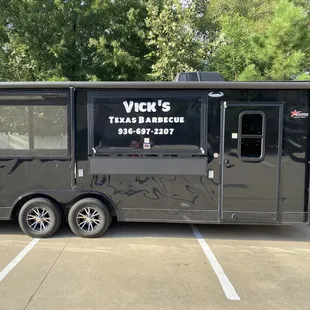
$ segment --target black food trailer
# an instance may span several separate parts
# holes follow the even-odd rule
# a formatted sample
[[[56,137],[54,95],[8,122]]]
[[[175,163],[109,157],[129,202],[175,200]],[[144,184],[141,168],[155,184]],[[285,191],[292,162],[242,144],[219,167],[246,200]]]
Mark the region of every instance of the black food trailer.
[[[98,237],[106,232],[114,216],[119,221],[233,224],[281,224],[308,223],[309,189],[309,102],[310,82],[226,82],[216,73],[194,72],[180,74],[171,82],[0,82],[0,220],[17,219],[23,232],[29,236],[42,238],[52,236],[63,222],[67,223],[75,234],[82,237]]]

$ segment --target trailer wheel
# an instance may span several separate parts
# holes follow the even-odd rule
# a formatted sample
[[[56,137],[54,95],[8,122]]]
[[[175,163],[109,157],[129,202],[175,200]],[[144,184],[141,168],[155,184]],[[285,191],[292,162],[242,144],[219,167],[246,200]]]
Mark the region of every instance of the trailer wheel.
[[[75,203],[69,210],[68,219],[68,223],[70,228],[74,234],[80,237],[85,238],[96,238],[102,236],[106,232],[110,225],[112,219],[111,214],[107,206],[97,199],[93,198],[84,198]]]
[[[38,238],[47,238],[53,235],[57,231],[61,224],[62,218],[61,213],[59,209],[51,200],[44,198],[35,198],[26,202],[22,207],[18,215],[18,219],[19,225],[22,231],[26,234],[31,237]]]

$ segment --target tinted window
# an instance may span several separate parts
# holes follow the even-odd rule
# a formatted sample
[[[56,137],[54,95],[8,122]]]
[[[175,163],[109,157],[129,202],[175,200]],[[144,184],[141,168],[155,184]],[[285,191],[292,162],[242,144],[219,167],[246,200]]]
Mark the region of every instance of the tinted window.
[[[241,157],[250,158],[254,158],[252,159],[259,158],[262,156],[262,139],[260,138],[242,138],[241,141]]]
[[[264,147],[263,143],[264,135],[264,123],[265,113],[258,111],[256,112],[242,112],[239,117],[240,124],[239,131],[241,128],[241,132],[239,132],[239,155],[242,160],[251,161],[261,160],[264,155]]]
[[[261,114],[252,114],[248,113],[250,114],[244,114],[242,117],[242,134],[245,135],[260,135],[262,134],[263,124],[263,115]]]
[[[158,151],[165,149],[182,151],[183,150],[191,150],[195,152],[200,151],[200,145],[201,107],[202,99],[198,96],[190,96],[166,97],[163,95],[159,94],[157,95],[147,95],[137,98],[128,96],[113,98],[95,98],[93,111],[94,125],[94,146],[101,151],[117,148],[115,151],[136,149]]]
[[[0,150],[10,149],[11,150],[29,150],[29,118],[28,111],[27,107],[21,106],[0,106]]]
[[[35,105],[43,103],[34,99],[29,101],[30,96],[24,95],[25,101],[16,99],[13,95],[0,96],[0,154],[17,155],[28,154],[41,155],[52,155],[54,154],[63,155],[67,154],[68,142],[67,106],[59,105]]]

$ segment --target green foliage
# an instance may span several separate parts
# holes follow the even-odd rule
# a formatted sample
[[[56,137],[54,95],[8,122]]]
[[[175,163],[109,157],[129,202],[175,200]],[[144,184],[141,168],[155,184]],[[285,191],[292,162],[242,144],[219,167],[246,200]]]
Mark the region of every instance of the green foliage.
[[[91,79],[102,80],[127,80],[143,79],[150,66],[144,56],[149,52],[145,42],[146,27],[144,22],[147,12],[143,1],[137,0],[69,0],[65,1],[59,0],[50,1],[46,0],[33,1],[25,0],[0,0],[1,11],[0,16],[3,25],[0,29],[0,44],[3,48],[0,52],[0,60],[4,60],[4,65],[0,67],[0,80],[87,80]]]
[[[221,31],[215,41],[211,43],[213,52],[210,58],[210,66],[222,74],[227,80],[238,80],[238,78],[248,63],[249,58],[251,58],[253,51],[251,45],[251,40],[250,35],[251,35],[249,22],[245,17],[241,16],[236,12],[235,15],[231,16],[226,15],[221,18]]]
[[[263,67],[262,73],[267,79],[280,80],[287,80],[292,78],[295,74],[300,72],[310,64],[307,58],[307,54],[305,51],[310,47],[309,24],[309,20],[302,7],[298,7],[288,0],[280,0],[277,5],[273,19],[266,32],[265,37],[261,38],[255,46],[259,51],[259,59]]]
[[[182,6],[179,0],[154,1],[150,0],[147,7],[148,12],[148,16],[146,20],[146,24],[149,29],[147,38],[148,38],[147,44],[151,47],[151,52],[147,55],[149,59],[153,59],[152,72],[148,75],[150,79],[157,80],[172,80],[178,72],[185,71],[195,71],[203,68],[205,55],[204,51],[203,44],[197,37],[197,32],[194,23],[196,16],[196,4],[194,0],[188,7]]]
[[[302,73],[310,67],[309,56],[309,48],[310,44],[309,27],[310,23],[309,14],[304,7],[295,5],[294,3],[288,0],[276,0],[272,1],[262,0],[256,0],[255,4],[265,9],[265,13],[260,13],[257,9],[253,10],[252,2],[244,1],[244,6],[237,7],[242,3],[238,0],[231,0],[228,2],[231,6],[225,7],[226,13],[219,16],[216,22],[221,26],[216,39],[212,42],[213,51],[210,61],[210,66],[220,72],[229,80],[286,80],[293,79],[295,75]],[[212,1],[217,3],[222,1]]]
[[[310,81],[310,73],[303,73],[299,75],[296,77],[296,80],[303,81]]]
[[[92,61],[91,68],[87,77],[92,80],[143,80],[146,74],[150,69],[150,61],[144,57],[149,51],[145,41],[146,35],[146,26],[144,22],[147,15],[146,7],[143,0],[116,0],[114,1],[106,1],[105,6],[102,6],[102,1],[97,1],[96,10],[106,17],[100,21],[100,29],[97,36],[90,36],[88,46],[92,49],[91,56]]]
[[[272,80],[307,79],[310,68],[310,0],[187,0],[4,0],[0,0],[0,81],[27,81],[48,80],[52,81],[79,80],[172,80],[178,72],[202,70],[218,71],[228,80]]]

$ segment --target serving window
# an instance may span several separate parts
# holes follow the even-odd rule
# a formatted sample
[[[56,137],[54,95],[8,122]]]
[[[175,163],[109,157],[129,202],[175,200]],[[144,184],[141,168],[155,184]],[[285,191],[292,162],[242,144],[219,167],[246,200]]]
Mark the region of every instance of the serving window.
[[[206,127],[204,115],[206,111],[204,93],[198,92],[136,91],[136,92],[131,91],[107,92],[90,93],[88,100],[89,136],[90,140],[89,147],[89,153],[93,155],[97,154],[129,154],[133,153],[152,154],[180,154],[184,153],[189,154],[206,154]]]

